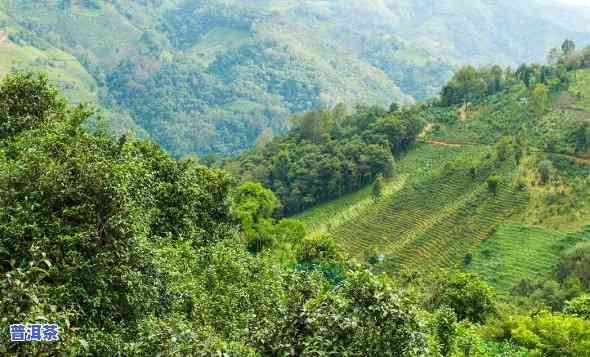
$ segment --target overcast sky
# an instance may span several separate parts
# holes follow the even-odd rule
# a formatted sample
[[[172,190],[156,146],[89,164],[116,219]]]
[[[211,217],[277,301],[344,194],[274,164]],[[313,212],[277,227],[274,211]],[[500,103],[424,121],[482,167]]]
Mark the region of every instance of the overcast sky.
[[[571,5],[575,5],[590,6],[590,0],[554,0],[555,2],[560,3]]]

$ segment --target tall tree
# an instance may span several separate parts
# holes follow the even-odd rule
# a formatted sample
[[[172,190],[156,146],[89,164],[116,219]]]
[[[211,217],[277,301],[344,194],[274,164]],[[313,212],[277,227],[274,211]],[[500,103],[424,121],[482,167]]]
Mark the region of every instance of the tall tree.
[[[576,47],[575,42],[569,39],[566,39],[563,43],[561,48],[563,52],[566,56],[569,56],[575,52]]]
[[[384,180],[382,175],[380,174],[376,179],[373,184],[372,189],[372,198],[374,202],[378,201],[381,197],[383,192]]]

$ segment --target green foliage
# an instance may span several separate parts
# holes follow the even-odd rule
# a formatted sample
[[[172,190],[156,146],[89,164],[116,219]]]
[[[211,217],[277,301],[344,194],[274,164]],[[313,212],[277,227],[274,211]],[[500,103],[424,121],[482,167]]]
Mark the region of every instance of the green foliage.
[[[435,334],[439,349],[440,354],[443,356],[450,356],[452,351],[456,334],[456,328],[457,318],[455,313],[452,309],[442,306],[436,313],[434,319],[434,326]]]
[[[40,127],[50,120],[55,119],[60,120],[54,116],[61,114],[65,109],[65,104],[63,99],[59,96],[56,88],[48,84],[47,76],[20,73],[16,73],[4,77],[0,86],[0,139],[5,139],[26,130]]]
[[[590,126],[587,122],[579,123],[577,129],[576,128],[575,133],[576,153],[586,153],[590,147]]]
[[[503,89],[505,80],[503,70],[497,66],[487,69],[477,70],[471,66],[467,66],[460,69],[443,89],[441,95],[441,104],[445,106],[449,106],[462,103],[477,102],[481,100],[486,96],[499,92]]]
[[[0,306],[5,323],[27,322],[44,320],[58,322],[63,330],[63,338],[53,351],[79,355],[84,351],[98,351],[103,340],[95,339],[95,331],[110,331],[119,327],[120,332],[108,335],[123,346],[130,332],[146,315],[159,315],[168,313],[173,296],[167,289],[167,273],[159,268],[151,244],[172,238],[185,241],[193,247],[200,247],[229,238],[234,228],[228,202],[230,179],[224,174],[196,166],[190,161],[176,162],[154,145],[130,138],[115,141],[103,131],[88,132],[80,126],[92,114],[83,107],[72,109],[49,105],[50,110],[33,106],[36,121],[45,125],[26,125],[0,144],[0,233],[0,262],[2,298]],[[32,77],[16,75],[10,78],[12,88],[30,88],[26,91],[13,91],[7,102],[13,105],[0,111],[3,122],[13,119],[12,112],[28,115],[34,98],[44,98],[43,103],[61,103],[54,89],[41,80],[38,87],[30,87]],[[8,353],[44,353],[48,347],[12,344]]]
[[[561,47],[562,50],[565,55],[568,56],[574,53],[574,52],[576,48],[575,42],[569,39],[566,39],[563,43]]]
[[[339,106],[332,109],[318,109],[293,118],[294,127],[288,135],[275,139],[267,145],[244,153],[235,161],[228,161],[225,165],[229,170],[237,163],[240,175],[261,182],[275,193],[282,203],[283,214],[293,214],[321,202],[338,197],[372,183],[379,174],[393,175],[393,153],[402,153],[410,148],[423,125],[422,114],[419,108],[413,108],[399,112],[387,113],[378,107],[359,107],[354,114],[346,116]]]
[[[442,271],[433,276],[429,288],[428,306],[433,309],[437,309],[446,306],[450,307],[455,313],[458,320],[468,320],[476,323],[485,321],[487,316],[495,311],[492,296],[492,289],[476,275],[462,272],[450,273]]]
[[[256,228],[256,225],[270,218],[277,207],[278,202],[272,191],[266,189],[259,183],[248,182],[241,185],[236,191],[234,198],[234,209],[242,225],[243,229],[247,232]]]
[[[543,160],[538,163],[538,171],[540,179],[541,184],[547,184],[551,178],[551,176],[553,169],[553,165],[551,161],[547,160]]]
[[[544,84],[540,83],[534,86],[532,93],[532,97],[533,107],[537,116],[543,115],[546,109],[547,102],[548,98],[548,92],[547,88]]]
[[[512,336],[516,342],[540,353],[545,356],[585,356],[590,355],[590,322],[579,318],[565,315],[558,315],[546,313],[542,313],[533,317],[520,317],[516,319],[516,325],[512,332]]]
[[[298,249],[297,258],[300,263],[312,264],[319,264],[324,262],[329,263],[337,262],[341,260],[341,256],[334,241],[328,237],[320,235],[316,235],[305,238]]]
[[[329,295],[314,308],[309,315],[309,329],[315,333],[305,341],[305,349],[303,355],[312,354],[316,351],[325,351],[326,354],[341,355],[415,356],[425,354],[425,344],[424,337],[420,330],[415,310],[404,302],[403,298],[394,291],[392,285],[385,276],[375,276],[367,272],[357,272],[349,276],[346,283],[337,291]]]
[[[495,176],[491,176],[486,180],[488,191],[494,195],[496,195],[498,190],[498,187],[500,183],[500,179],[501,180],[499,176],[493,175]]]
[[[570,315],[574,315],[583,319],[590,321],[590,295],[586,294],[578,297],[567,302],[564,309],[564,313]]]
[[[372,189],[372,195],[373,201],[377,201],[381,198],[383,189],[384,182],[383,177],[382,175],[379,175],[373,184]]]
[[[306,225],[300,221],[289,219],[282,219],[275,225],[273,233],[276,238],[278,242],[287,242],[291,244],[298,244],[303,240],[307,233]]]
[[[512,140],[508,137],[504,137],[495,145],[496,156],[499,161],[505,161],[508,159],[512,152],[513,146]]]
[[[586,242],[582,242],[564,252],[561,263],[558,268],[557,278],[561,281],[563,281],[571,277],[578,278],[586,289],[590,289],[590,243]]]

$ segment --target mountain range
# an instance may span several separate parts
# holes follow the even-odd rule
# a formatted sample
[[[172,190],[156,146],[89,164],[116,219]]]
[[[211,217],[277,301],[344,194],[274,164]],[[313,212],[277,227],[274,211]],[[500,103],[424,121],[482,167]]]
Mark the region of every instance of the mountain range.
[[[73,102],[97,102],[116,132],[132,131],[138,135],[154,139],[175,156],[216,154],[229,155],[250,147],[261,137],[283,132],[289,127],[289,116],[312,108],[340,103],[353,106],[359,103],[386,106],[393,102],[408,103],[436,96],[442,86],[459,66],[464,64],[485,65],[491,62],[514,66],[526,61],[543,62],[545,53],[568,37],[581,44],[590,42],[590,9],[535,0],[515,1],[351,0],[314,1],[308,0],[60,0],[56,1],[0,0],[0,74],[18,69],[47,71],[51,79],[58,82]]]

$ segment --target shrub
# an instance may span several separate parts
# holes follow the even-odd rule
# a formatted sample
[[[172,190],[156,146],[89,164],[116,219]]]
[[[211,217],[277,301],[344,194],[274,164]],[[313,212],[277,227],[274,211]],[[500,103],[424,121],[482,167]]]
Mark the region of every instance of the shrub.
[[[498,190],[499,184],[501,180],[499,176],[496,175],[492,175],[494,176],[489,177],[486,182],[487,182],[488,191],[494,195],[496,195]]]
[[[512,336],[516,342],[524,346],[541,353],[545,356],[552,357],[570,356],[573,357],[590,355],[590,322],[579,318],[565,315],[551,314],[546,312],[532,317],[524,316],[516,319],[516,326],[512,331]]]
[[[586,320],[590,320],[590,294],[585,294],[574,299],[567,302],[564,311],[564,313],[577,316]]]
[[[63,116],[66,108],[65,100],[59,95],[56,87],[49,84],[47,76],[19,73],[6,75],[0,86],[0,140],[15,135],[23,131],[39,127],[50,120],[59,119],[58,117]]]
[[[543,160],[538,163],[538,171],[540,178],[541,184],[544,184],[543,185],[548,183],[551,177],[551,173],[553,169],[553,164],[548,160]]]
[[[477,276],[473,274],[460,272],[449,272],[441,271],[432,277],[431,287],[429,289],[429,298],[426,304],[432,309],[436,309],[447,306],[454,310],[459,320],[468,320],[474,322],[481,322],[485,321],[487,315],[495,311],[494,305],[492,299],[492,291],[489,286],[485,283]]]

